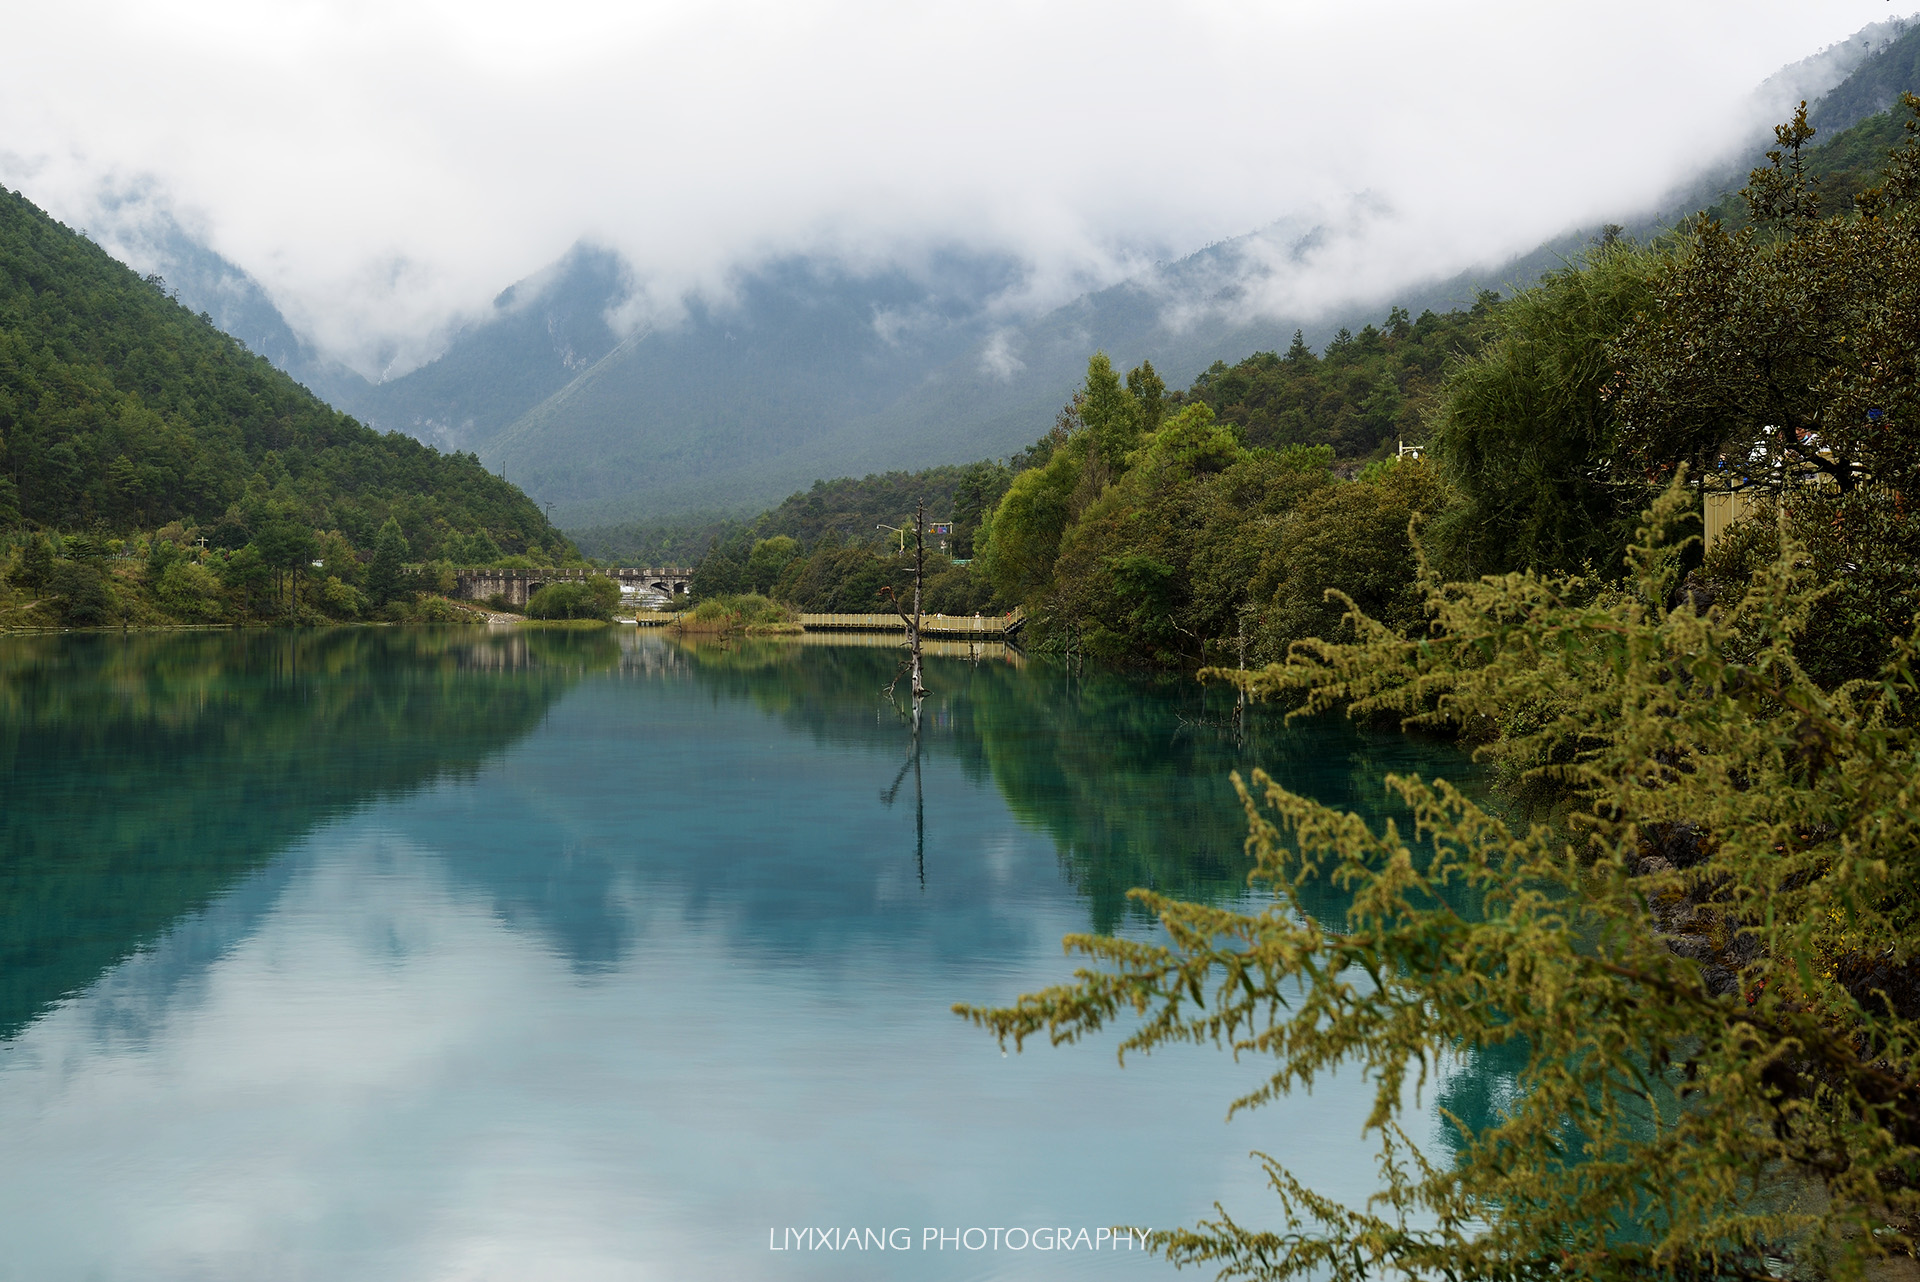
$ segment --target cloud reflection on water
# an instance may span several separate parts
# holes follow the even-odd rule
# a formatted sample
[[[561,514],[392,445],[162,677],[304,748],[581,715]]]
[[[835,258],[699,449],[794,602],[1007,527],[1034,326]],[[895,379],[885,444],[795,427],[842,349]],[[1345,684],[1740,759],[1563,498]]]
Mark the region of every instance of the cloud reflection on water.
[[[1031,807],[1071,801],[1056,778],[1010,808],[1007,771],[968,757],[968,716],[926,758],[927,885],[914,876],[911,817],[877,795],[898,764],[899,737],[840,697],[828,676],[774,672],[740,687],[701,678],[646,644],[631,663],[584,673],[534,730],[474,768],[332,818],[0,1048],[0,1278],[752,1278],[1149,1275],[1164,1265],[1058,1256],[770,1254],[771,1227],[1168,1223],[1205,1213],[1215,1197],[1252,1216],[1271,1204],[1245,1151],[1264,1147],[1338,1196],[1364,1197],[1373,1171],[1358,1134],[1365,1092],[1350,1081],[1225,1124],[1224,1108],[1258,1070],[1209,1051],[1163,1054],[1116,1069],[1109,1043],[1008,1056],[947,1012],[952,1000],[1003,1000],[1063,977],[1058,938],[1088,922],[1072,859]],[[1182,787],[1178,770],[1130,775],[1133,787]],[[1028,704],[1034,722],[1080,714],[1045,701]],[[1017,737],[1009,702],[998,733]]]

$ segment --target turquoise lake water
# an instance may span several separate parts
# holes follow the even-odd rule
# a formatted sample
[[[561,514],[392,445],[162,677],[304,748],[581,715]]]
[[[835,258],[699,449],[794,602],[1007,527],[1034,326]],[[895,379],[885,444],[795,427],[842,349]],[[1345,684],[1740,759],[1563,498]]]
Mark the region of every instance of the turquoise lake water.
[[[1449,746],[1257,713],[1236,737],[1218,691],[1068,673],[1003,657],[931,659],[919,741],[881,694],[897,663],[889,648],[788,643],[685,647],[647,634],[448,630],[0,637],[0,1279],[937,1279],[1188,1276],[1102,1235],[1105,1226],[1187,1224],[1222,1202],[1244,1222],[1268,1222],[1273,1204],[1249,1149],[1271,1153],[1327,1192],[1358,1200],[1374,1187],[1372,1150],[1358,1132],[1369,1088],[1356,1078],[1226,1121],[1227,1103],[1260,1078],[1260,1065],[1193,1048],[1116,1065],[1112,1038],[1010,1056],[949,1012],[954,1001],[1001,1001],[1068,976],[1061,935],[1094,929],[1150,936],[1128,886],[1246,903],[1241,815],[1227,773],[1261,764],[1298,791],[1374,813],[1388,771],[1471,775]],[[1445,1085],[1456,1110],[1498,1095],[1493,1073],[1463,1065]]]

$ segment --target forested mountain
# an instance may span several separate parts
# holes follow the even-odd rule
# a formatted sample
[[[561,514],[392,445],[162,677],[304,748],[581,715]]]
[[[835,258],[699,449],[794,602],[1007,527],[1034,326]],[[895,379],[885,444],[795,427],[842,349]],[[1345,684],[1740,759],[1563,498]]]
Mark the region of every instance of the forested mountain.
[[[631,285],[624,263],[610,251],[581,244],[544,272],[503,290],[487,315],[459,331],[439,358],[398,378],[346,390],[349,410],[386,430],[399,430],[449,450],[472,451],[491,441],[505,427],[561,389],[613,349],[621,340],[609,321],[609,312],[624,299]],[[518,483],[526,480],[517,469],[510,474]]]
[[[1498,297],[1488,292],[1472,308],[1439,315],[1427,310],[1414,320],[1404,308],[1391,308],[1383,326],[1365,325],[1356,335],[1342,327],[1318,358],[1297,331],[1285,353],[1258,352],[1231,367],[1219,361],[1198,377],[1184,399],[1206,403],[1219,421],[1238,427],[1241,440],[1249,446],[1328,445],[1339,458],[1364,458],[1403,442],[1425,439],[1425,414],[1448,360],[1472,353],[1476,346],[1475,327]]]
[[[726,304],[693,300],[685,317],[673,325],[638,330],[552,397],[478,447],[481,457],[555,502],[560,521],[571,526],[693,509],[748,510],[819,477],[963,461],[980,449],[942,447],[941,434],[964,440],[969,425],[945,415],[933,438],[898,419],[897,406],[941,394],[933,380],[985,338],[987,301],[1016,281],[1014,263],[995,257],[959,254],[908,267],[862,274],[812,259],[779,260],[738,277]]]
[[[483,534],[510,551],[565,542],[526,495],[487,471],[471,454],[444,455],[404,435],[376,433],[328,406],[269,363],[169,298],[156,281],[143,280],[87,239],[63,227],[15,192],[0,194],[0,524],[121,532],[187,521],[234,548],[248,542],[249,509],[272,503],[289,505],[314,528],[333,529],[368,547],[386,520],[395,519],[419,555],[435,555],[449,542]]]
[[[578,555],[527,496],[466,453],[444,454],[402,433],[379,434],[327,405],[267,360],[174,301],[157,277],[144,279],[16,194],[0,190],[0,628],[268,621],[310,623],[365,617],[450,619],[460,611],[431,597],[452,587],[446,560],[568,559]],[[423,573],[403,568],[421,560],[440,562]]]
[[[1816,128],[1831,133],[1845,129],[1870,116],[1884,111],[1903,93],[1920,89],[1920,26],[1904,19],[1872,26],[1853,39],[1869,52],[1834,87],[1812,100],[1809,118]]]
[[[881,526],[910,527],[916,504],[924,504],[930,521],[947,522],[955,518],[955,499],[980,486],[980,476],[996,464],[978,463],[819,481],[752,519],[701,516],[584,529],[574,536],[583,553],[596,558],[648,564],[697,562],[718,545],[748,546],[754,540],[787,535],[807,547],[828,536],[844,542],[877,543],[893,538]],[[970,515],[977,522],[981,502],[976,498]]]
[[[166,291],[190,311],[206,315],[217,328],[240,341],[338,409],[357,413],[357,396],[367,388],[366,379],[324,356],[291,326],[256,280],[207,246],[180,221],[164,194],[149,184],[134,184],[102,194],[92,229],[83,232],[121,260],[156,278]]]
[[[1811,145],[1806,148],[1801,161],[1815,185],[1814,193],[1822,209],[1841,213],[1851,208],[1856,197],[1881,183],[1888,155],[1906,139],[1908,114],[1896,105],[1866,117],[1827,137],[1817,132]],[[1728,192],[1704,210],[1711,217],[1737,228],[1750,222],[1747,203],[1738,192]],[[1920,57],[1920,28],[1912,44],[1914,53]],[[1920,90],[1920,75],[1912,82]]]
[[[1270,315],[1254,302],[1265,274],[1350,230],[1340,225],[1272,226],[1150,270],[1034,318],[1000,310],[1021,272],[1012,260],[957,251],[914,266],[862,272],[816,258],[787,258],[742,269],[721,300],[691,300],[685,316],[618,335],[608,320],[635,284],[612,254],[584,247],[506,292],[432,363],[376,386],[321,362],[262,314],[236,275],[199,266],[164,269],[191,306],[227,307],[238,330],[341,407],[382,429],[404,431],[449,449],[468,450],[521,484],[575,529],[712,514],[743,516],[818,478],[915,469],[1011,453],[1033,437],[1078,383],[1089,350],[1105,350],[1122,369],[1149,358],[1173,386],[1185,385],[1218,361],[1286,350],[1295,329],[1318,352],[1344,327],[1357,332],[1397,303],[1413,314],[1469,307],[1481,289],[1524,287],[1576,255],[1599,228],[1578,229],[1515,259],[1305,318]],[[1770,121],[1785,119],[1801,96],[1815,98],[1814,122],[1827,134],[1885,106],[1911,77],[1920,31],[1892,19],[1781,71],[1755,92],[1755,110]],[[1648,211],[1616,211],[1628,234],[1643,236],[1737,188],[1753,156],[1739,155]]]

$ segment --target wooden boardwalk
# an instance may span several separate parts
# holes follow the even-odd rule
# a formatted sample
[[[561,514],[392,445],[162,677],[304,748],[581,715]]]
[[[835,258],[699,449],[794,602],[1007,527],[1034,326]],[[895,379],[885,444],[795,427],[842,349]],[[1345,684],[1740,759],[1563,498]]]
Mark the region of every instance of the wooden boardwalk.
[[[1016,637],[1025,622],[1024,612],[1016,610],[1009,614],[959,616],[932,614],[922,615],[922,637],[930,639],[1001,641]],[[889,613],[802,613],[797,618],[808,633],[825,632],[905,633],[906,625],[898,615]],[[639,626],[666,626],[674,622],[678,615],[661,611],[637,611],[633,617]]]
[[[1026,620],[1023,613],[1017,610],[1010,614],[960,616],[937,614],[922,615],[921,632],[923,637],[956,639],[999,640],[1016,635]],[[801,613],[798,619],[808,632],[906,632],[906,623],[896,614],[823,614]]]

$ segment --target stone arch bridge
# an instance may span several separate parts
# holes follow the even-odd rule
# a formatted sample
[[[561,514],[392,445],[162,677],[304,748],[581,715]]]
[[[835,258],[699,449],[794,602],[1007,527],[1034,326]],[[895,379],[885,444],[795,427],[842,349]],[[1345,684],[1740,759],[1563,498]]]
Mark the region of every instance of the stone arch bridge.
[[[598,575],[612,578],[621,586],[623,597],[654,592],[670,597],[689,592],[692,567],[616,567],[601,569],[586,567],[552,567],[506,568],[476,567],[455,569],[456,595],[464,599],[482,601],[497,594],[513,605],[524,606],[532,594],[548,584],[569,581],[582,581]]]

